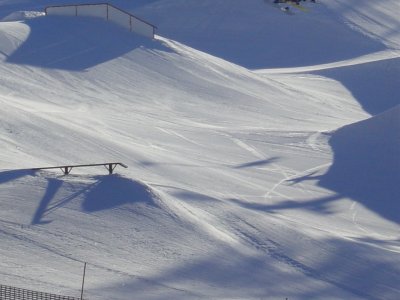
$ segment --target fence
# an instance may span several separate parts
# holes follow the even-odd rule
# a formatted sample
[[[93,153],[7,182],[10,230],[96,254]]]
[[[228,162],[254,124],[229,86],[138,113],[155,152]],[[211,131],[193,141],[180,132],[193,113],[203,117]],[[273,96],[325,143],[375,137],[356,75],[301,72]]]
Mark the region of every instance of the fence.
[[[153,39],[155,34],[156,27],[153,25],[133,15],[107,3],[102,3],[100,4],[82,4],[74,5],[52,6],[46,7],[45,10],[46,15],[76,16],[95,17],[110,21],[131,31]]]
[[[80,300],[80,298],[59,295],[47,293],[40,292],[24,289],[8,286],[0,285],[0,300]]]

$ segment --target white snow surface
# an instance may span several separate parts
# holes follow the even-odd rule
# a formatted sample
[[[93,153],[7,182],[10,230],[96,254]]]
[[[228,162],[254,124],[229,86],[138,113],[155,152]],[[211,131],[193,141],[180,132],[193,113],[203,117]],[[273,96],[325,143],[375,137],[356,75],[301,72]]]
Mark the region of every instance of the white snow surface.
[[[296,10],[294,15],[287,15],[260,0],[202,0],[109,1],[159,26],[156,40],[145,39],[112,24],[93,18],[41,16],[45,5],[74,1],[0,1],[0,96],[0,284],[79,297],[83,262],[87,262],[84,298],[93,299],[400,299],[400,37],[399,4],[398,0],[356,1],[334,0],[303,4],[309,11]],[[60,170],[31,171],[37,167],[110,162],[124,162],[129,169],[117,167],[113,176],[104,167],[75,168],[65,177]]]

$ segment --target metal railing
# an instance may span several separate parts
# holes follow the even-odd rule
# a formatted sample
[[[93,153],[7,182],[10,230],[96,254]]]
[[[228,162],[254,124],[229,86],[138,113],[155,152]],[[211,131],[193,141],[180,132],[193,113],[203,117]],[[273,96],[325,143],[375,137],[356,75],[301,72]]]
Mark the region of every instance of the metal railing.
[[[81,298],[72,297],[36,291],[25,289],[4,285],[0,285],[0,300],[81,300]]]
[[[60,5],[49,6],[45,8],[45,14],[48,15],[75,16],[84,16],[99,17],[105,19],[136,33],[154,39],[155,34],[157,27],[146,21],[128,12],[114,6],[108,3],[90,3],[88,4],[82,4]]]
[[[71,172],[72,168],[88,167],[99,166],[105,166],[106,168],[109,172],[109,174],[113,174],[114,169],[119,165],[125,168],[129,168],[125,164],[118,162],[114,162],[110,163],[109,162],[105,163],[91,164],[71,165],[67,165],[50,167],[44,167],[34,168],[30,170],[36,171],[40,170],[53,169],[61,169],[65,175],[67,175]]]

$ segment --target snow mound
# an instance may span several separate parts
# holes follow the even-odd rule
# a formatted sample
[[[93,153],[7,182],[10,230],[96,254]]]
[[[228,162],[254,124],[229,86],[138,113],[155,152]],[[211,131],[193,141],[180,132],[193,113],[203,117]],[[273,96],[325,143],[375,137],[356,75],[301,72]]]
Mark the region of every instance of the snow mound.
[[[339,194],[346,195],[360,202],[372,210],[390,220],[400,223],[400,218],[398,213],[400,206],[398,195],[400,194],[400,121],[400,105],[369,119],[343,127],[333,134],[330,143],[334,151],[334,162],[328,173],[324,175],[320,183],[323,186],[335,191]]]
[[[44,12],[32,11],[16,11],[1,19],[0,21],[4,22],[8,22],[21,21],[29,19],[33,19],[33,18],[45,16],[45,14]]]

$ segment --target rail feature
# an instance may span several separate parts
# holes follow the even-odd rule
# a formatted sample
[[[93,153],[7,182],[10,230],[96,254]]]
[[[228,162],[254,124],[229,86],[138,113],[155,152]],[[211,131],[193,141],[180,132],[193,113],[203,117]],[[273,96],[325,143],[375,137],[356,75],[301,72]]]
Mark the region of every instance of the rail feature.
[[[104,166],[109,172],[109,174],[113,174],[114,170],[118,165],[124,168],[128,168],[128,166],[122,163],[118,162],[111,162],[113,163],[108,163],[90,164],[70,165],[57,166],[51,167],[47,167],[33,168],[34,171],[50,169],[61,169],[64,174],[65,175],[71,174],[70,173],[73,168],[89,167],[100,166]]]

